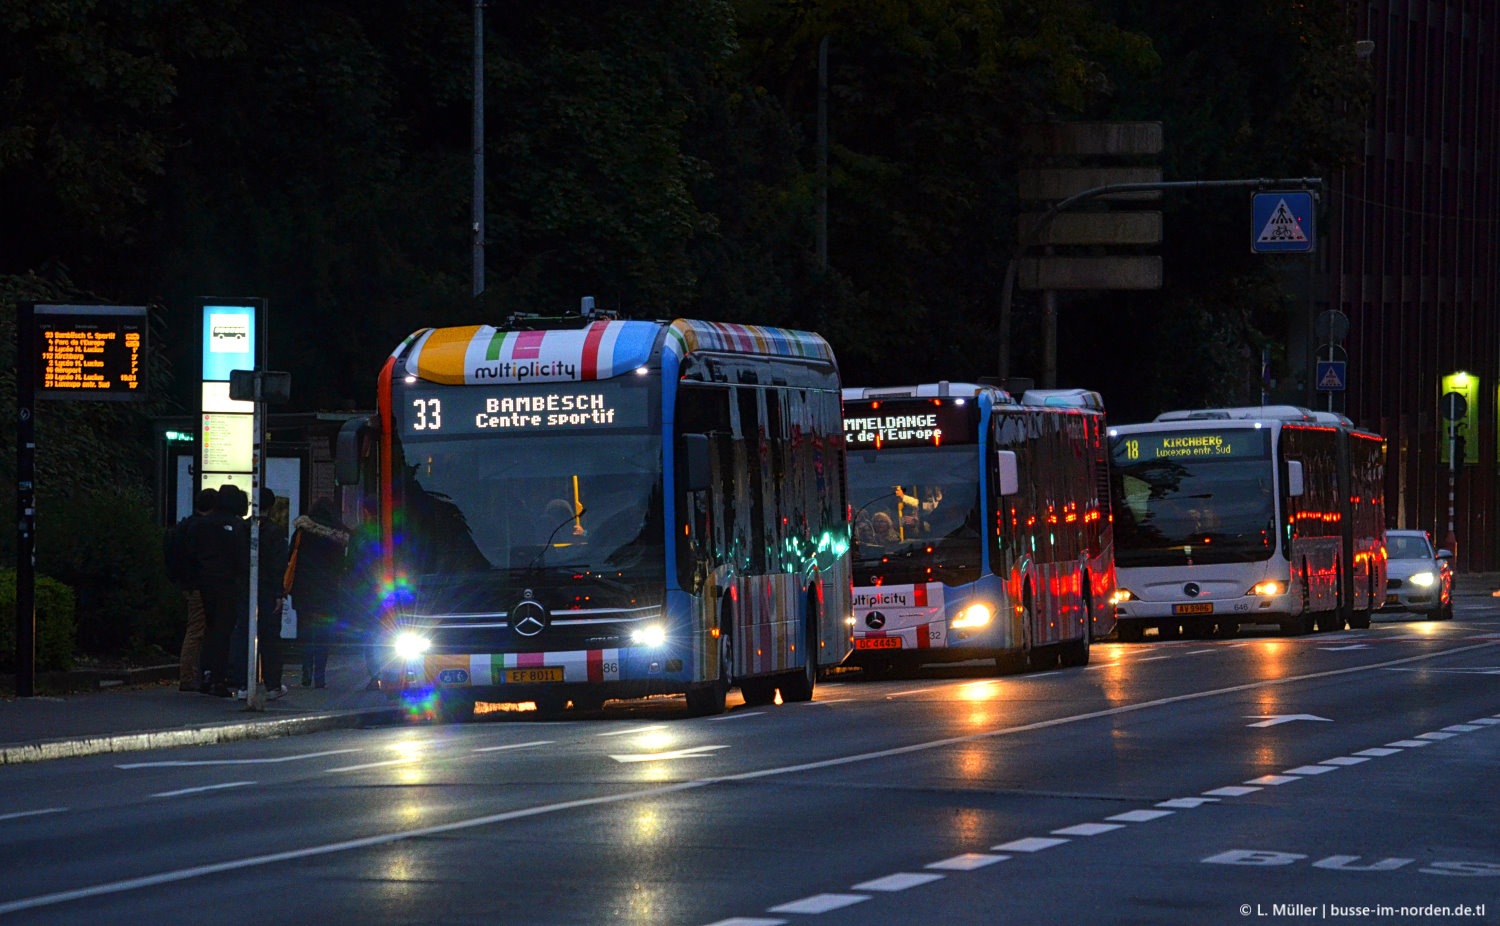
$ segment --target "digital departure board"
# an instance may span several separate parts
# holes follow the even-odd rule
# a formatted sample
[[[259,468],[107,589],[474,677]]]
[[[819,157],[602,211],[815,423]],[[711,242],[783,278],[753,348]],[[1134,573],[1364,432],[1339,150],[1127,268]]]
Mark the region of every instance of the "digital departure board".
[[[34,309],[35,383],[37,397],[50,399],[135,400],[146,399],[145,376],[146,338],[149,325],[146,306],[35,305]]]
[[[1113,459],[1118,466],[1158,460],[1193,460],[1263,458],[1268,457],[1269,433],[1266,429],[1191,430],[1147,433],[1124,433],[1112,438]]]
[[[844,408],[844,426],[847,450],[854,451],[975,443],[977,439],[977,403],[970,399],[951,399],[905,398],[907,399],[846,402]]]

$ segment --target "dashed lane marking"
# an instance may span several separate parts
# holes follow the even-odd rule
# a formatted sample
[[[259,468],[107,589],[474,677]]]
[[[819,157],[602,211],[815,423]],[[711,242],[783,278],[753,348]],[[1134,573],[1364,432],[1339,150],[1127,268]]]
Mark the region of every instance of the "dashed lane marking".
[[[156,793],[150,796],[154,797],[165,798],[246,786],[255,784],[255,781],[236,781]]]
[[[768,912],[777,913],[790,913],[819,914],[849,906],[870,899],[868,895],[832,893],[822,893],[769,908]]]
[[[1333,766],[1349,766],[1363,763],[1369,761],[1369,757],[1351,756],[1340,756],[1320,761],[1318,764]]]
[[[52,808],[47,808],[24,811],[13,812],[0,814],[0,821],[30,817],[65,812],[70,808],[58,807]]]
[[[1392,755],[1402,751],[1398,748],[1382,747],[1373,747],[1366,749],[1357,751],[1352,753],[1353,756],[1372,757],[1382,757]]]
[[[551,744],[555,741],[547,740],[538,740],[519,743],[515,743],[489,747],[482,747],[473,749],[473,753],[484,753],[524,748]]]
[[[1290,775],[1281,775],[1269,774],[1247,781],[1245,784],[1278,786],[1299,780],[1298,776]]]
[[[1455,737],[1459,734],[1443,731],[1435,731],[1418,734],[1418,738],[1433,740],[1443,740]]]
[[[777,919],[757,917],[734,917],[720,920],[707,925],[709,926],[783,926],[789,921],[782,919]]]
[[[1219,802],[1220,798],[1206,797],[1185,797],[1159,802],[1154,806],[1165,808],[1186,809],[1195,808],[1207,803]],[[1128,813],[1150,813],[1150,811],[1132,811]],[[1153,819],[1156,817],[1148,817],[1147,819]]]
[[[1026,837],[990,847],[992,850],[1002,852],[1008,851],[1032,853],[1065,844],[1072,841],[1066,838]]]
[[[1468,724],[1456,724],[1441,728],[1445,731],[1450,732],[1471,732],[1482,728],[1481,726]]]
[[[1169,810],[1160,810],[1138,809],[1117,814],[1107,817],[1106,820],[1128,823],[1136,823],[1147,822],[1172,815],[1173,811]],[[1197,806],[1198,801],[1207,802],[1215,799],[1185,798],[1187,799],[1178,799],[1183,802],[1195,802],[1190,805],[1185,803],[1178,806]],[[1159,807],[1176,802],[1163,802]]]
[[[945,875],[901,872],[853,885],[851,889],[858,891],[895,892],[901,891],[924,884],[943,879]]]
[[[326,769],[325,773],[329,774],[358,771],[375,768],[418,763],[422,757],[411,756],[400,758]]]
[[[1011,858],[1009,855],[978,853],[969,852],[928,864],[923,867],[940,870],[971,871]]]
[[[1092,836],[1125,828],[1124,824],[1096,823],[1091,822],[1071,826],[1050,831],[1055,835],[1068,836]]]
[[[1404,739],[1385,744],[1388,746],[1406,748],[1412,748],[1432,745],[1432,740],[1420,740]]]
[[[741,712],[713,718],[711,718],[711,722],[719,722],[731,720],[742,719],[750,717],[762,716],[765,712],[761,711],[754,711],[750,712]]]
[[[1202,792],[1205,795],[1210,796],[1233,797],[1241,796],[1261,790],[1263,788],[1251,786],[1226,786]]]
[[[1309,776],[1332,772],[1338,770],[1334,767],[1325,765],[1303,765],[1297,767],[1285,770],[1284,774],[1288,775]]]
[[[605,732],[596,734],[597,736],[604,737],[627,735],[648,732],[657,730],[666,729],[667,724],[654,724],[649,725]]]
[[[265,764],[277,764],[362,751],[351,747],[350,749],[331,750],[277,757],[241,759],[197,760],[174,760],[116,764],[116,768],[124,770],[133,769],[150,768],[200,767]]]

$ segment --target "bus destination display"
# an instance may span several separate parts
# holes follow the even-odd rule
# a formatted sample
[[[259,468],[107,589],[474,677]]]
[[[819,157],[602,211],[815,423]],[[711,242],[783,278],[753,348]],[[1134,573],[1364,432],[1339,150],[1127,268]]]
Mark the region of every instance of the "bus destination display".
[[[973,444],[977,437],[972,411],[976,406],[951,400],[916,399],[900,401],[882,400],[859,405],[846,404],[844,423],[847,449],[853,451],[956,444]]]
[[[1126,464],[1144,461],[1163,460],[1231,459],[1260,458],[1266,457],[1268,432],[1262,430],[1239,429],[1218,431],[1188,431],[1164,433],[1121,434],[1114,443],[1114,457],[1117,463]]]
[[[146,307],[58,305],[37,305],[35,309],[36,385],[39,397],[130,400],[145,398],[144,378],[145,339],[148,325]]]
[[[402,429],[414,437],[480,434],[508,434],[531,433],[565,434],[584,430],[641,428],[647,425],[646,390],[595,383],[558,385],[554,388],[503,389],[491,390],[469,386],[436,390],[407,390],[404,408],[397,406],[405,424]]]

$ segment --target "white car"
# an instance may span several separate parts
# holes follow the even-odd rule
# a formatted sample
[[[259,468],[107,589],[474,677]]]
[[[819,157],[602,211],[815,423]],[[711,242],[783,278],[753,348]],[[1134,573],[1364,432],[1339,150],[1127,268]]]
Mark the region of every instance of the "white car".
[[[1403,610],[1425,614],[1428,619],[1439,620],[1452,618],[1452,572],[1448,565],[1452,555],[1448,550],[1435,550],[1426,532],[1418,530],[1390,530],[1385,533],[1387,556],[1387,593],[1383,611]]]

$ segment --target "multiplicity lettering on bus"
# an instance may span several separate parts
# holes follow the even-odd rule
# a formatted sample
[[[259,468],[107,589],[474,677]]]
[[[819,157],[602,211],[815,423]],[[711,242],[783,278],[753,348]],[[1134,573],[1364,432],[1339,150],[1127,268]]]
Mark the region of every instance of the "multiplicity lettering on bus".
[[[863,608],[888,607],[892,606],[903,607],[907,606],[910,598],[906,592],[869,592],[853,594],[853,607],[857,609]]]
[[[845,419],[846,441],[851,444],[872,443],[879,441],[927,440],[941,436],[941,429],[937,428],[937,414],[918,414],[917,415],[881,416]]]
[[[578,365],[558,360],[549,362],[535,361],[518,363],[510,361],[474,367],[473,372],[473,379],[510,380],[516,382],[521,382],[529,378],[539,378],[575,380]]]

